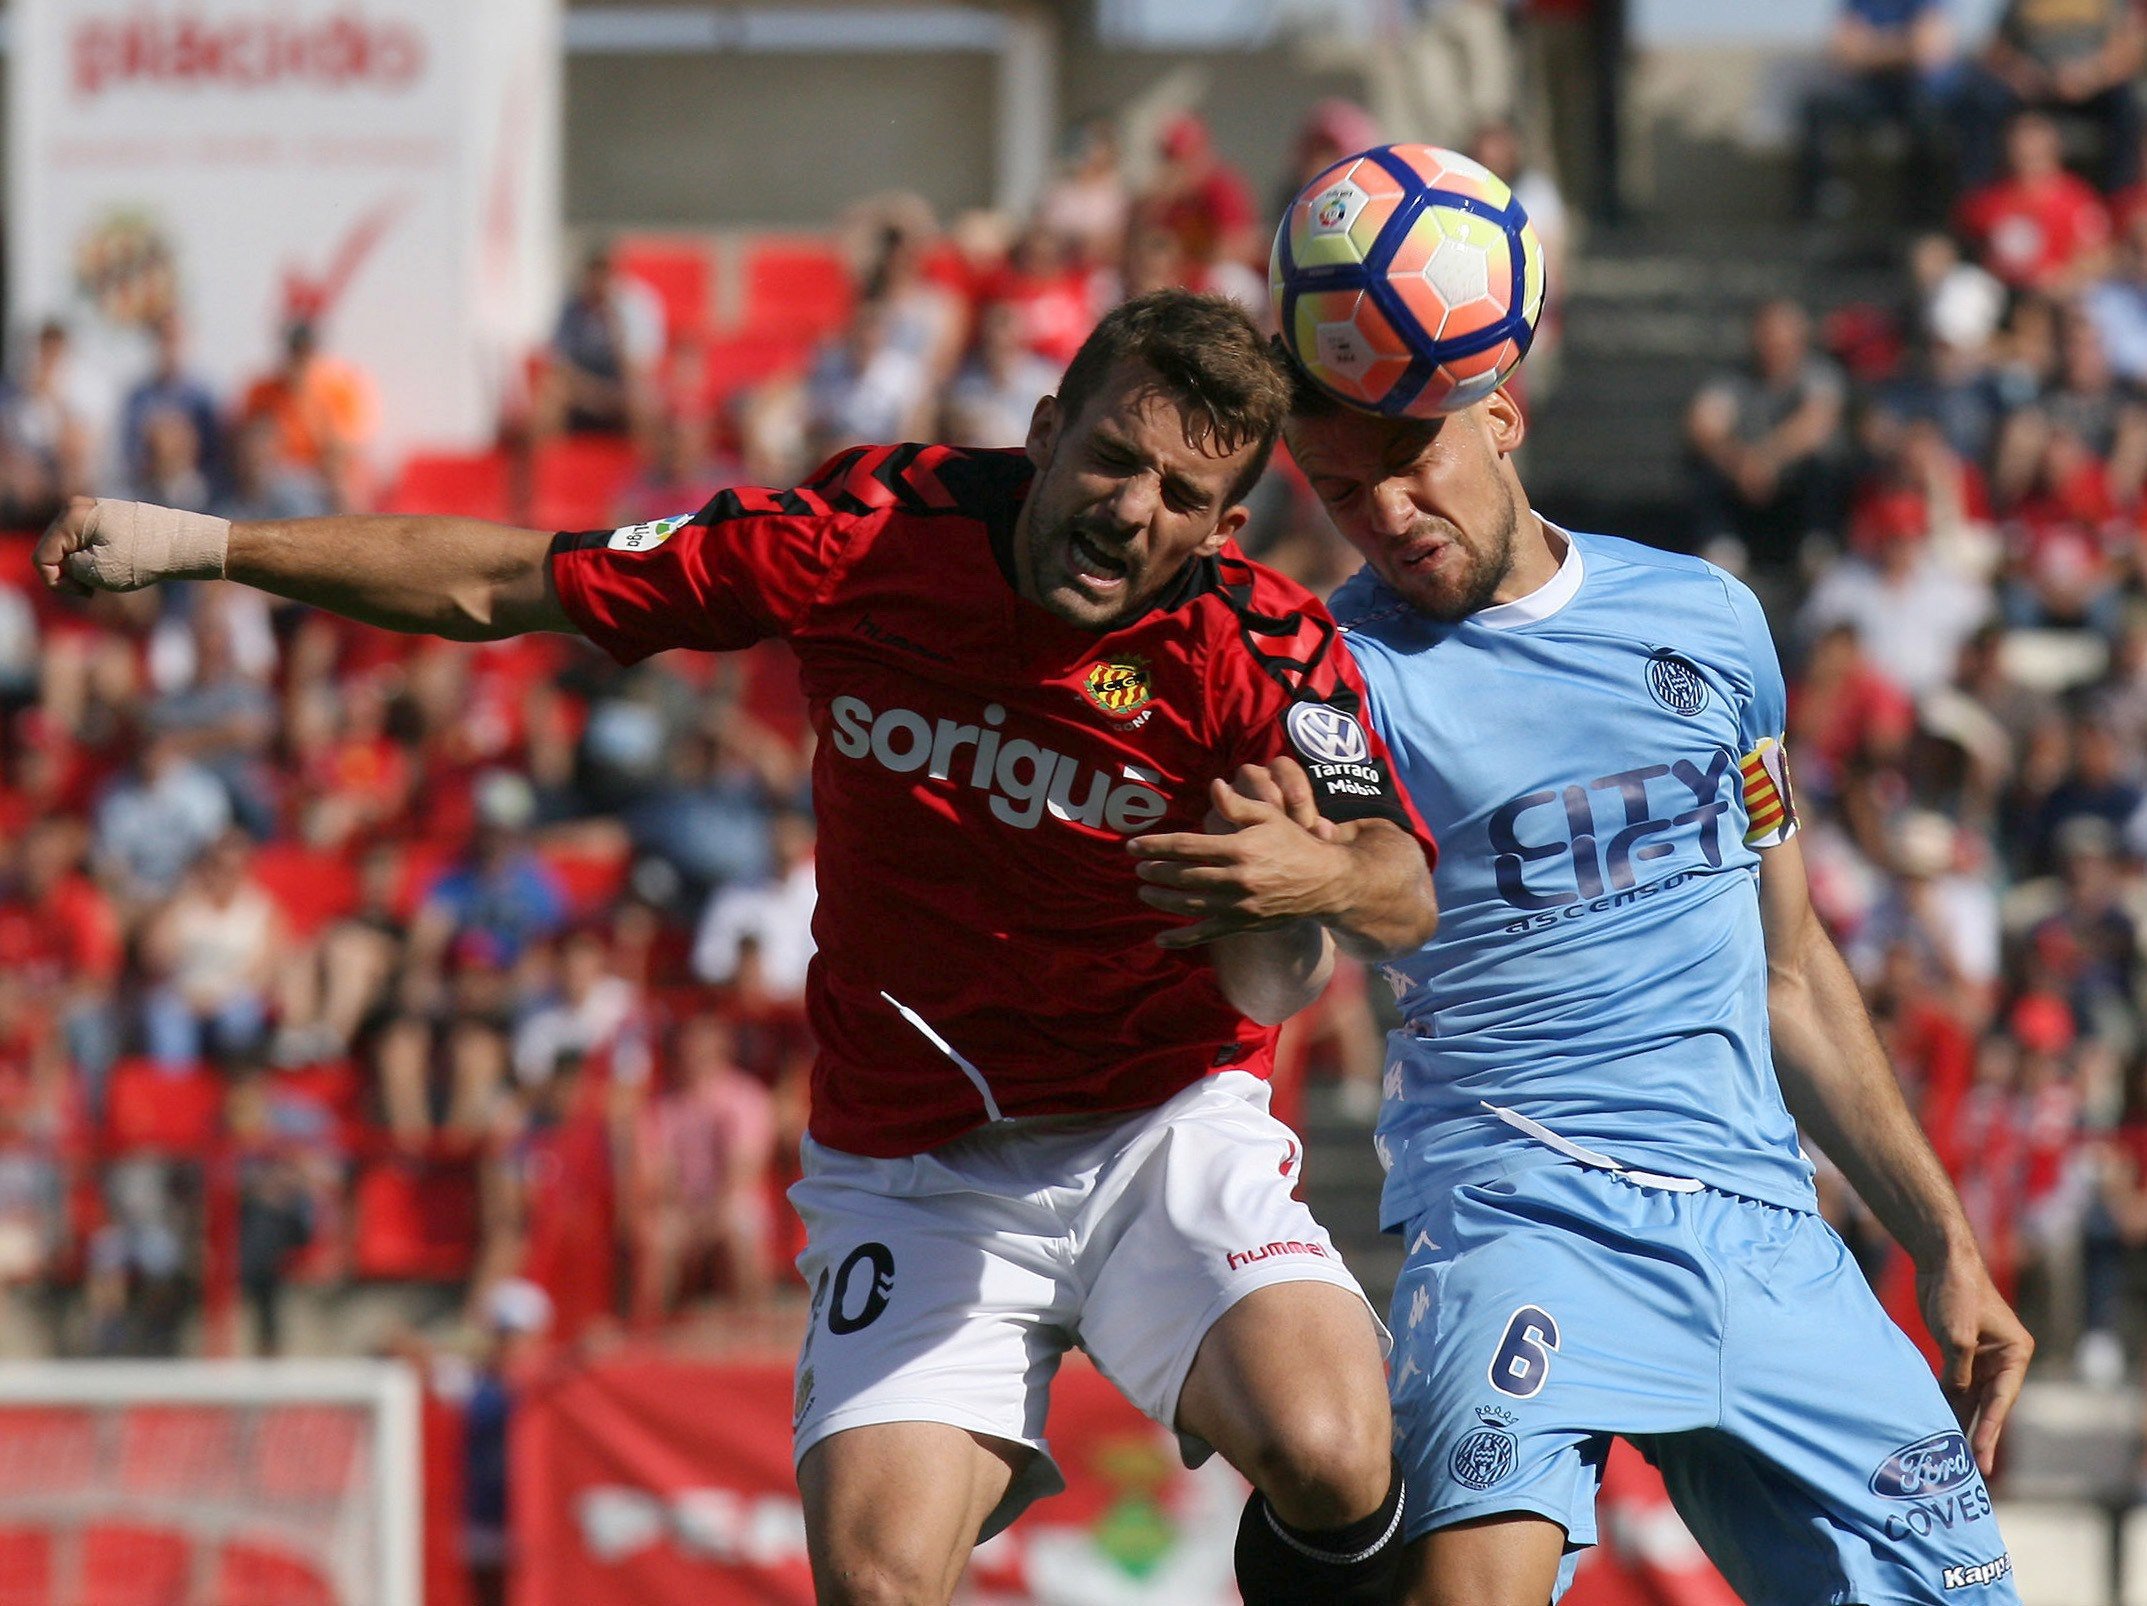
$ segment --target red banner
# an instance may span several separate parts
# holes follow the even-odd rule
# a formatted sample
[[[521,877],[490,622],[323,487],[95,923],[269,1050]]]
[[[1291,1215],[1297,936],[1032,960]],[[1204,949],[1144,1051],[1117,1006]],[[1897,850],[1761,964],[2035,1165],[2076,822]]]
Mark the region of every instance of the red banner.
[[[778,1362],[717,1364],[625,1352],[557,1375],[529,1389],[516,1413],[512,1445],[517,1606],[811,1606],[802,1517],[789,1465],[791,1368]],[[1047,1435],[1070,1485],[979,1551],[960,1598],[976,1606],[1045,1600],[1066,1606],[1226,1606],[1238,1599],[1231,1580],[1231,1548],[1246,1486],[1219,1460],[1194,1473],[1179,1465],[1172,1436],[1143,1419],[1077,1354],[1069,1356],[1055,1384]],[[1622,1445],[1612,1460],[1601,1513],[1605,1545],[1584,1564],[1568,1606],[1735,1606],[1675,1517],[1650,1469]]]

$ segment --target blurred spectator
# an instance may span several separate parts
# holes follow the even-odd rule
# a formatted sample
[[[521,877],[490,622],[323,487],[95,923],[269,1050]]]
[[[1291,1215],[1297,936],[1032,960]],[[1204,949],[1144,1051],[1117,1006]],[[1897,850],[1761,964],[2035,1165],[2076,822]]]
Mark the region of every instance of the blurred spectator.
[[[2073,429],[2061,427],[2047,431],[2026,492],[2012,505],[2003,524],[2007,563],[2000,596],[2009,622],[2019,626],[2094,627],[2106,633],[2113,628],[2121,606],[2121,548],[2134,539],[2122,527],[2107,467]]]
[[[322,352],[317,326],[302,319],[288,324],[283,332],[280,364],[247,387],[237,413],[239,425],[266,419],[274,424],[277,457],[282,468],[309,478],[335,508],[362,507],[368,469],[363,455],[377,428],[377,406],[371,382],[352,362]]]
[[[190,424],[199,468],[212,471],[219,462],[222,425],[219,407],[209,387],[186,367],[184,326],[176,313],[165,313],[153,324],[154,354],[152,370],[126,395],[121,412],[120,438],[124,470],[135,480],[153,484],[159,477],[152,434],[153,422],[174,413]]]
[[[980,315],[975,351],[948,388],[943,432],[937,437],[953,444],[981,447],[1015,447],[1024,444],[1037,402],[1056,388],[1061,367],[1035,354],[1024,337],[1023,319],[1019,308],[1004,301],[989,304]]]
[[[1943,684],[1952,672],[1960,647],[1992,611],[1987,589],[1931,548],[1929,507],[1919,487],[1881,487],[1864,498],[1863,515],[1854,526],[1856,553],[1831,568],[1813,588],[1800,616],[1800,625],[1811,635],[1842,622],[1853,626],[1873,667],[1913,697]]]
[[[14,841],[4,861],[8,873],[0,885],[0,969],[20,990],[17,996],[41,1016],[59,1025],[55,1047],[64,1049],[92,1104],[100,1103],[104,1077],[120,1053],[117,990],[125,960],[122,926],[105,890],[81,868],[86,834],[78,822],[47,816]]]
[[[1839,369],[1812,349],[1810,318],[1796,302],[1780,298],[1763,304],[1753,316],[1749,365],[1713,377],[1694,398],[1686,418],[1687,439],[1694,453],[1702,537],[1708,542],[1736,541],[1750,565],[1779,572],[1792,566],[1807,535],[1831,526],[1839,496],[1836,462],[1846,391]]]
[[[2057,315],[2058,349],[2056,372],[2038,396],[2014,409],[1997,442],[1993,488],[2001,503],[2016,502],[2037,478],[2053,434],[2071,434],[2104,469],[2114,502],[2129,503],[2136,497],[2147,468],[2147,408],[2118,382],[2094,321],[2070,307]]]
[[[24,478],[20,497],[23,514],[45,513],[33,521],[40,524],[70,496],[87,491],[96,462],[100,421],[96,400],[72,362],[70,337],[65,325],[51,320],[38,327],[31,353],[14,383],[0,394],[0,438],[19,461]]]
[[[479,778],[475,792],[476,826],[465,855],[430,886],[412,931],[413,958],[422,968],[438,965],[453,952],[481,969],[512,967],[527,948],[550,938],[566,924],[567,902],[556,875],[529,845],[526,833],[535,815],[535,796],[525,777],[507,770],[492,770]]]
[[[2147,62],[2147,38],[2136,0],[2007,0],[1993,37],[1963,87],[1964,176],[1971,185],[1989,182],[1998,173],[2000,132],[2019,111],[2039,109],[2091,127],[2096,135],[2101,188],[2112,193],[2133,182],[2142,123],[2132,81]]]
[[[2138,776],[2138,756],[2122,751],[2109,724],[2091,715],[2078,715],[2070,722],[2071,762],[2026,826],[2027,865],[2031,874],[2047,874],[2059,868],[2058,844],[2069,826],[2082,821],[2099,822],[2113,834],[2120,832],[2140,809],[2143,794]]]
[[[897,337],[894,309],[885,301],[868,299],[859,302],[843,335],[822,347],[806,383],[809,451],[819,458],[853,444],[916,440],[922,436],[931,399],[932,372],[919,349]]]
[[[693,947],[693,972],[704,981],[720,984],[735,980],[739,969],[741,945],[750,938],[759,957],[767,989],[777,998],[801,997],[815,946],[810,925],[816,900],[812,817],[794,809],[776,816],[772,840],[774,852],[773,874],[764,882],[723,888],[712,898],[702,917]]]
[[[2087,287],[2081,298],[2081,310],[2093,328],[2115,377],[2135,390],[2147,384],[2147,212],[2126,223],[2117,240],[2112,271]]]
[[[1022,232],[1015,241],[1002,269],[986,281],[981,290],[986,312],[1002,309],[1012,317],[1017,344],[1044,364],[1053,382],[1096,324],[1100,313],[1095,274],[1072,255],[1063,239],[1037,224]]]
[[[1332,97],[1316,103],[1301,122],[1286,165],[1283,184],[1276,193],[1275,215],[1280,216],[1305,186],[1338,161],[1382,143],[1376,119],[1366,109],[1349,100]]]
[[[139,475],[128,488],[132,498],[194,512],[205,512],[213,499],[198,432],[188,413],[175,409],[159,409],[147,415],[140,424]]]
[[[767,1087],[736,1064],[732,1029],[716,1016],[698,1014],[681,1023],[676,1032],[673,1089],[652,1102],[642,1114],[636,1144],[636,1228],[642,1238],[633,1297],[635,1315],[647,1323],[675,1311],[688,1278],[703,1261],[713,1260],[713,1287],[746,1300],[759,1300],[768,1290],[771,1217],[765,1185],[774,1156],[776,1125],[774,1104]]]
[[[706,421],[665,410],[652,423],[645,460],[633,480],[623,490],[613,514],[622,526],[698,511],[720,491],[740,482],[738,466],[718,459],[710,449],[710,431]]]
[[[249,874],[249,846],[241,834],[227,831],[197,862],[172,900],[150,920],[143,937],[144,968],[153,985],[142,1010],[148,1055],[167,1066],[183,1067],[205,1059],[227,1064],[254,1055],[265,1046],[271,989],[287,948],[286,926],[274,901]]]
[[[273,418],[264,415],[238,420],[228,435],[227,484],[207,510],[230,521],[272,521],[315,516],[331,511],[332,500],[327,486],[317,478],[290,469],[279,456],[280,427]]]
[[[618,271],[608,248],[591,252],[554,325],[538,397],[537,418],[539,431],[632,433],[648,416],[653,380],[666,346],[663,308],[655,293],[637,279]]]
[[[765,729],[731,705],[717,705],[696,730],[674,739],[667,756],[667,774],[622,811],[635,850],[663,860],[678,875],[694,908],[712,891],[728,883],[757,881],[767,875],[773,861],[768,814],[773,802],[790,788],[779,743]]]
[[[1259,212],[1248,182],[1219,155],[1205,121],[1189,111],[1169,118],[1158,136],[1156,176],[1137,203],[1136,216],[1142,225],[1158,227],[1173,237],[1186,261],[1207,270],[1217,263],[1264,264],[1264,242],[1259,236]]]
[[[239,1287],[254,1315],[257,1354],[273,1358],[283,1352],[283,1297],[294,1258],[314,1240],[317,1224],[312,1185],[299,1154],[273,1130],[263,1075],[257,1071],[237,1084],[227,1102],[232,1139],[239,1152],[237,1250]]]
[[[1067,244],[1079,266],[1091,270],[1117,261],[1126,230],[1131,204],[1122,175],[1116,134],[1108,120],[1093,119],[1079,127],[1070,154],[1053,179],[1037,207],[1036,227]]]
[[[526,1085],[542,1080],[565,1058],[602,1065],[613,1078],[638,1085],[648,1077],[648,1050],[641,1033],[642,1002],[633,984],[611,971],[608,946],[603,932],[585,925],[570,932],[557,944],[556,973],[552,986],[528,1009],[514,1033],[512,1048],[514,1073]]]
[[[103,1358],[173,1357],[179,1353],[183,1326],[193,1298],[193,1192],[174,1164],[148,1155],[118,1159],[102,1174],[105,1219],[90,1237],[83,1303],[90,1328],[87,1347],[93,1356]]]
[[[1478,126],[1511,118],[1519,85],[1517,60],[1505,0],[1404,0],[1398,9],[1401,26],[1389,50],[1381,52],[1377,69],[1391,75],[1392,114],[1387,120],[1434,144],[1460,149]]]
[[[2111,227],[2106,207],[2093,188],[2063,168],[2060,130],[2047,115],[2022,111],[2006,125],[2004,172],[1971,191],[1961,202],[1955,225],[1973,244],[1982,265],[2013,290],[2063,295],[2090,283],[2104,266]]]
[[[1806,99],[1799,166],[1798,207],[1801,217],[1842,217],[1851,209],[1848,185],[1834,176],[1835,148],[1841,136],[1883,126],[1899,127],[1907,143],[1908,161],[1903,188],[1909,210],[1927,211],[1943,193],[1941,178],[1959,62],[1956,31],[1948,0],[1841,0],[1827,42],[1827,77]]]
[[[233,817],[229,794],[212,774],[187,756],[183,741],[170,733],[153,734],[136,750],[131,771],[105,794],[96,810],[95,856],[101,877],[123,905],[137,907],[158,901],[173,892],[193,859],[225,830]]]

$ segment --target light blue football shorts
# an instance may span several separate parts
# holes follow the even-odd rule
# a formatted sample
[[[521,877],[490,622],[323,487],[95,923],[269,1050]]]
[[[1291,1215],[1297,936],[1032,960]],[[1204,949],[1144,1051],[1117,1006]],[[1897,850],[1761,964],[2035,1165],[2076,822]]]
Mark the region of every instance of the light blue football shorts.
[[[1561,1596],[1581,1548],[1595,1543],[1595,1498],[1611,1435],[1626,1436],[1661,1470],[1680,1516],[1741,1598],[1758,1606],[2019,1606],[2009,1561],[1982,1477],[1924,1358],[1884,1313],[1843,1243],[1820,1217],[1712,1190],[1674,1192],[1550,1157],[1487,1183],[1459,1187],[1405,1227],[1409,1253],[1394,1296],[1392,1386],[1407,1486],[1407,1536],[1501,1513],[1534,1512],[1563,1525],[1569,1540]]]

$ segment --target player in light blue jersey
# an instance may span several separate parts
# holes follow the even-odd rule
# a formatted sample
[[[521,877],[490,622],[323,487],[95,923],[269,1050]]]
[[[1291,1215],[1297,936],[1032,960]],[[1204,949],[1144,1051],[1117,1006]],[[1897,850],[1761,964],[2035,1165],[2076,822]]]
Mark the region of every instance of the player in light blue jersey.
[[[1512,461],[1525,425],[1504,392],[1440,422],[1391,420],[1340,408],[1303,384],[1287,439],[1329,514],[1367,564],[1333,599],[1401,776],[1440,842],[1437,936],[1387,969],[1405,1018],[1389,1049],[1378,1145],[1389,1170],[1383,1215],[1410,1247],[1393,1308],[1393,1390],[1408,1488],[1414,1606],[1542,1606],[1560,1594],[1593,1530],[1593,1498],[1611,1435],[1627,1436],[1657,1463],[1685,1520],[1745,1601],[1789,1606],[2018,1602],[1983,1479],[2033,1344],[1989,1279],[1955,1194],[1904,1102],[1850,976],[1810,906],[1784,747],[1785,687],[1760,607],[1742,583],[1704,561],[1554,527],[1532,513]],[[1818,1216],[1799,1121],[1914,1258],[1925,1316],[1943,1351],[1943,1387],[1878,1305],[1840,1241]]]

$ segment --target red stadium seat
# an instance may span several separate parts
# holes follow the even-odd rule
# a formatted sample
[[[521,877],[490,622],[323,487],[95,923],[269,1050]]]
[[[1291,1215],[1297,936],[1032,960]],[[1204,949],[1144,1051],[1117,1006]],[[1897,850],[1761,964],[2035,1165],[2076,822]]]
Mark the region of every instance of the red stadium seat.
[[[367,1430],[360,1412],[345,1406],[291,1405],[265,1409],[259,1419],[253,1446],[253,1490],[261,1500],[273,1502],[304,1502],[340,1498],[348,1489],[354,1464]]]
[[[0,1529],[0,1606],[56,1606],[54,1567],[54,1540],[51,1532],[29,1529]]]
[[[831,242],[820,238],[771,236],[754,241],[745,248],[742,330],[756,336],[780,336],[810,342],[835,332],[848,317],[854,296],[849,265],[841,251]]]
[[[187,1535],[163,1529],[114,1522],[85,1527],[80,1534],[80,1578],[73,1599],[98,1606],[188,1606],[196,1597],[190,1586],[191,1545]]]
[[[236,1434],[239,1419],[226,1408],[158,1404],[130,1406],[122,1412],[118,1483],[129,1494],[222,1498],[237,1492]]]
[[[113,1069],[106,1093],[106,1141],[119,1152],[149,1151],[177,1155],[199,1154],[208,1148],[216,1136],[221,1110],[221,1087],[205,1067],[193,1066],[175,1072],[147,1059],[133,1058],[120,1061]]]
[[[356,907],[359,893],[357,873],[349,861],[338,855],[291,842],[269,842],[256,848],[251,863],[252,875],[275,900],[299,939],[309,938]]]
[[[742,392],[769,381],[801,372],[810,359],[811,341],[801,335],[777,331],[771,333],[752,330],[712,338],[705,343],[702,368],[705,394],[701,399],[706,407],[718,409]]]
[[[467,1275],[473,1263],[479,1224],[475,1176],[469,1165],[410,1163],[390,1160],[366,1167],[357,1184],[354,1201],[354,1269],[358,1276],[388,1280],[455,1281]]]
[[[88,1491],[97,1480],[96,1422],[89,1411],[72,1407],[12,1405],[0,1410],[0,1499],[28,1495],[55,1496]]]
[[[582,530],[608,527],[614,522],[613,513],[624,488],[635,472],[636,460],[632,444],[623,438],[601,435],[574,435],[543,445],[535,455],[530,523],[539,528]]]
[[[221,1547],[216,1555],[214,1583],[210,1597],[219,1606],[338,1606],[338,1593],[314,1563],[268,1543],[258,1544],[234,1541]]]
[[[541,857],[559,879],[575,918],[586,918],[604,912],[623,891],[630,866],[623,842],[617,848],[545,846],[539,850]]]
[[[381,502],[383,512],[461,516],[505,522],[510,519],[512,500],[508,459],[502,451],[479,454],[417,454],[406,460],[395,482]]]
[[[708,326],[714,301],[715,265],[708,243],[688,237],[630,236],[615,240],[612,250],[613,267],[654,290],[663,307],[667,330],[672,338],[696,336]]]

